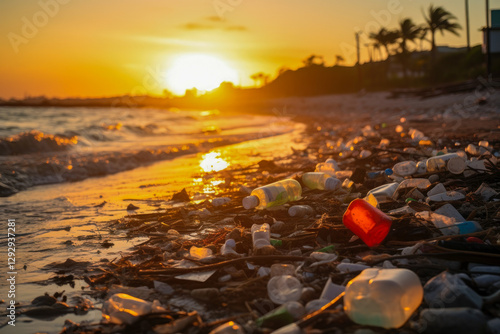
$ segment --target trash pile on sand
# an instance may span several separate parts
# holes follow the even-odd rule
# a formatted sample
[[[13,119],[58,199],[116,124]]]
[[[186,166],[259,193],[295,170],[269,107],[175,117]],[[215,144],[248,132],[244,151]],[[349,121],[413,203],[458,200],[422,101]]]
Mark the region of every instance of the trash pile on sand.
[[[102,298],[102,321],[89,324],[68,323],[61,333],[358,333],[381,333],[391,329],[391,333],[500,333],[500,164],[500,132],[496,130],[478,134],[464,133],[446,134],[438,139],[425,136],[432,124],[419,123],[419,128],[404,120],[393,124],[368,125],[357,130],[326,123],[309,125],[310,146],[281,161],[264,161],[247,169],[217,172],[226,180],[220,186],[220,194],[211,200],[193,201],[185,190],[175,196],[175,200],[187,202],[184,206],[155,213],[131,215],[117,221],[109,228],[133,236],[146,236],[150,238],[132,252],[112,261],[93,264],[82,276],[89,285],[93,295]]]

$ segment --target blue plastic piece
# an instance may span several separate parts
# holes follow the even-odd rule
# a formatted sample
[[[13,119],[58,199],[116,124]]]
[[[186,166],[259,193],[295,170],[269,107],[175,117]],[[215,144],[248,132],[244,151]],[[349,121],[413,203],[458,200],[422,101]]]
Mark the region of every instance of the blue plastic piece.
[[[476,232],[480,231],[480,230],[474,221],[467,221],[466,222],[462,222],[455,225],[459,228],[459,233],[462,234],[467,234]]]

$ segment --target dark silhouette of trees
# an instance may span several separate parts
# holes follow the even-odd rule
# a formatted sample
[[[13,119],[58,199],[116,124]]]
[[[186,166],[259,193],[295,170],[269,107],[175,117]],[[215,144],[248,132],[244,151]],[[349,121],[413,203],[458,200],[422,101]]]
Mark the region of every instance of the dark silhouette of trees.
[[[369,38],[373,40],[374,40],[374,48],[376,48],[383,47],[385,50],[387,55],[387,59],[391,54],[389,48],[389,46],[394,44],[396,43],[399,36],[398,32],[396,31],[388,31],[386,28],[382,27],[378,32],[374,32],[370,33]]]
[[[405,18],[399,22],[399,31],[400,43],[401,53],[405,54],[409,52],[408,51],[407,42],[413,42],[418,39],[421,32],[422,28],[414,23],[411,18]]]
[[[338,66],[339,64],[344,62],[345,61],[344,57],[340,55],[336,55],[335,66]]]
[[[324,60],[323,56],[320,56],[312,54],[312,55],[303,60],[304,67],[309,67],[315,65],[324,66]]]
[[[428,9],[426,15],[424,12],[424,17],[426,22],[426,26],[431,34],[431,52],[434,58],[436,52],[435,33],[439,30],[443,36],[445,32],[449,32],[455,35],[459,36],[457,31],[461,29],[460,23],[454,22],[457,18],[452,14],[446,10],[442,7],[436,7],[431,4]]]
[[[256,88],[259,84],[262,86],[267,84],[269,80],[270,77],[271,76],[262,72],[258,72],[250,76],[250,77],[254,82]]]

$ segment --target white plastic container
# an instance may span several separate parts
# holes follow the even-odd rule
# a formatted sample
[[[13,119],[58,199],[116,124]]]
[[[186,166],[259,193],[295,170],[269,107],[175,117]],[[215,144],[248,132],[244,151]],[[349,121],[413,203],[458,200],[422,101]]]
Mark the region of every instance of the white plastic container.
[[[358,324],[382,327],[387,329],[392,328],[399,328],[406,322],[414,311],[418,308],[422,301],[423,295],[423,289],[419,277],[412,271],[405,269],[380,269],[373,268],[365,270],[359,275],[347,284],[346,291],[344,298],[344,309],[350,319]]]
[[[431,173],[435,173],[444,171],[448,171],[454,174],[460,174],[466,169],[466,164],[462,157],[455,153],[450,153],[442,155],[433,157],[428,159],[426,164],[427,172]]]
[[[323,172],[311,172],[309,173],[304,173],[302,176],[302,181],[309,189],[330,190],[335,190],[340,188],[341,182],[335,177]]]
[[[133,324],[140,316],[154,312],[160,312],[164,310],[156,300],[152,303],[123,293],[119,293],[113,295],[103,303],[102,310],[103,317],[108,321],[115,324]]]
[[[294,217],[299,217],[310,216],[314,214],[314,210],[311,206],[305,205],[294,205],[289,208],[288,212],[289,216]]]
[[[266,246],[270,246],[270,227],[268,223],[265,223],[261,225],[255,224],[252,225],[251,229],[253,244],[254,249],[259,249]]]
[[[257,188],[252,191],[251,195],[244,198],[242,204],[245,209],[249,209],[253,208],[262,209],[282,205],[290,201],[294,201],[301,198],[302,190],[300,183],[295,180],[290,179],[286,179],[261,187]]]
[[[403,177],[405,176],[409,176],[415,174],[417,171],[417,164],[413,161],[404,161],[396,164],[393,167],[394,174],[396,174]]]
[[[290,275],[284,275],[272,277],[269,281],[267,285],[267,289],[269,298],[275,303],[280,305],[292,301],[297,301],[300,299],[302,292],[302,285],[298,279]]]
[[[399,183],[395,182],[393,183],[385,184],[369,191],[368,191],[367,195],[373,195],[377,200],[381,200],[388,199],[392,198],[395,192],[399,186]]]

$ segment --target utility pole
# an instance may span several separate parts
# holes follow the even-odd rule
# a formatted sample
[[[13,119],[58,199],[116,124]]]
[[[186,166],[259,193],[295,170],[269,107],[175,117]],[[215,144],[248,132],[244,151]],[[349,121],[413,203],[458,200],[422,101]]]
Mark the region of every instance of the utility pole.
[[[490,37],[490,21],[489,16],[490,12],[489,7],[489,0],[486,0],[486,44],[487,68],[487,76],[489,76],[491,72],[491,56]]]
[[[355,32],[356,45],[357,55],[357,63],[355,64],[360,65],[360,45],[359,36],[360,32]]]
[[[369,55],[369,59],[370,63],[373,62],[372,55],[372,49],[370,49],[371,44],[369,43],[364,44],[367,49]]]
[[[469,1],[467,0],[465,0],[465,5],[466,23],[466,27],[467,45],[467,51],[470,51],[470,35],[469,18]]]

